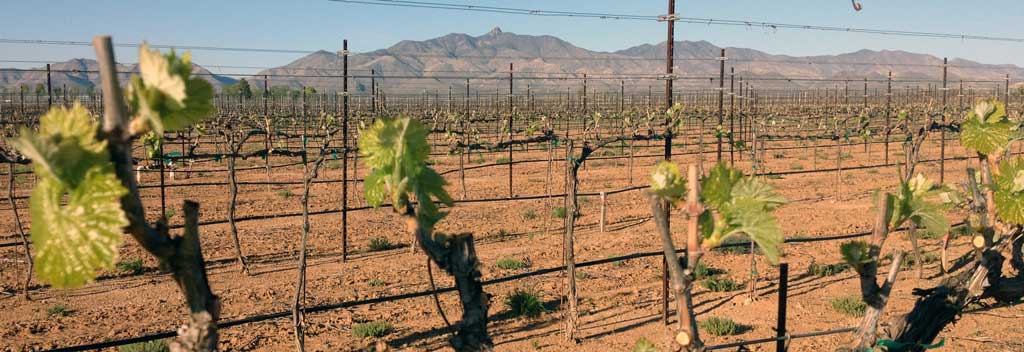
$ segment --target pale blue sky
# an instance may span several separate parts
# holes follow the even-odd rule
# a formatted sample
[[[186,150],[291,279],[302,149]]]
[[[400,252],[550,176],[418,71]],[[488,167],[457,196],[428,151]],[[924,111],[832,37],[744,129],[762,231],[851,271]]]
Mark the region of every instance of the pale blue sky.
[[[636,21],[559,18],[390,7],[338,3],[325,0],[173,1],[7,1],[0,9],[0,38],[88,41],[95,34],[112,34],[117,43],[147,41],[151,43],[264,48],[339,50],[342,38],[349,38],[351,51],[361,52],[386,47],[404,39],[423,40],[454,32],[480,35],[499,25],[504,31],[525,34],[550,34],[591,50],[613,51],[644,43],[665,41],[665,23]],[[696,1],[678,0],[677,10],[682,16],[807,24],[973,34],[1024,38],[1024,2],[1017,0],[952,1],[862,0],[864,11],[854,12],[848,0],[764,0]],[[846,33],[679,24],[675,37],[680,40],[706,40],[720,46],[748,47],[776,54],[802,55],[831,54],[867,49],[896,49],[976,60],[987,63],[1011,63],[1024,67],[1024,43],[917,38]],[[656,15],[665,13],[667,1],[562,0],[482,1],[442,0],[448,2],[540,9]],[[75,57],[95,57],[90,47],[0,44],[0,60],[64,60]],[[196,62],[205,65],[279,66],[303,55],[297,54],[213,52],[199,51],[192,53]],[[118,49],[119,61],[135,61],[134,49]],[[1,67],[22,67],[34,65],[0,63]]]

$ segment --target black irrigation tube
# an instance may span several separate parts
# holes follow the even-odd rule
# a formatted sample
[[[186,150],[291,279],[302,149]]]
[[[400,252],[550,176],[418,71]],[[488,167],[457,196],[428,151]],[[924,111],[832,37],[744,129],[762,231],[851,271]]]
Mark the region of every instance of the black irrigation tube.
[[[447,287],[434,290],[429,290],[351,301],[314,306],[302,310],[307,313],[315,313],[372,304],[384,303],[427,296],[455,291],[455,287]],[[176,331],[170,330],[134,337],[46,350],[56,352],[83,351],[115,347],[135,343],[144,342],[173,337],[177,335]],[[218,328],[224,328],[288,317],[293,313],[289,310],[252,316],[218,323]],[[644,258],[664,255],[664,251],[654,251],[642,252],[578,263],[576,267],[581,268],[617,262],[625,260]],[[488,286],[526,278],[545,275],[562,271],[564,267],[559,266],[482,281],[482,286]],[[786,239],[784,243],[828,241],[870,235],[869,231],[859,233],[838,235],[807,239]],[[789,338],[797,338],[810,337],[852,331],[853,327],[812,333],[790,335]],[[740,247],[750,247],[751,241],[725,244],[717,248]],[[762,343],[776,341],[787,337],[778,337],[766,339],[752,340],[740,344]],[[709,349],[721,349],[731,347],[739,341],[729,344],[710,346]],[[686,249],[678,249],[675,253],[684,253]]]
[[[454,203],[479,203],[509,201],[521,201],[565,197],[564,193],[560,194],[520,196],[516,197],[468,199],[469,200],[454,200]],[[236,223],[242,222],[302,216],[302,213],[285,213],[281,214],[269,214],[255,215],[235,218]],[[626,188],[603,192],[607,195],[615,194],[644,189],[648,188],[648,186],[633,186]],[[309,211],[309,216],[341,213],[341,209],[323,209],[325,210]],[[201,221],[198,226],[204,226],[228,223],[227,219],[215,220]],[[350,207],[346,211],[362,211],[376,208],[371,206],[361,206],[359,207]],[[602,192],[586,192],[576,194],[581,197],[588,196],[599,196]],[[0,243],[0,248],[19,246],[21,242]],[[168,229],[175,229],[182,228],[184,225],[170,225]],[[379,208],[391,207],[391,204],[382,204]],[[11,237],[16,236],[13,234],[1,236],[0,237]]]
[[[486,198],[466,200],[455,200],[454,203],[472,203],[506,201],[532,200],[559,197],[564,197],[566,194],[553,194],[551,195],[538,195],[509,198]],[[781,176],[788,175],[833,172],[837,170],[836,168],[787,171],[761,173],[760,176]],[[284,213],[286,214],[258,215],[236,218],[234,222],[254,221],[278,218],[300,216],[300,213]],[[299,184],[299,181],[279,181],[275,182],[238,182],[239,185],[276,185]],[[216,186],[228,184],[225,182],[210,182],[206,183],[193,183],[165,185],[165,187],[198,186]],[[844,167],[843,170],[858,170],[880,168],[891,166],[896,164],[878,164],[874,165],[868,165]],[[311,211],[309,215],[320,215],[340,213],[341,209],[326,209],[328,210]],[[647,188],[644,186],[635,186],[617,190],[604,192],[609,195],[637,189]],[[228,223],[227,219],[222,220],[213,220],[200,222],[199,226]],[[347,211],[360,211],[374,208],[372,206],[350,207]],[[0,248],[11,247],[21,245],[20,241],[0,244]],[[508,164],[488,164],[463,169],[466,170],[503,165]],[[320,180],[312,182],[315,184],[322,183],[340,183],[342,180]],[[545,162],[548,160],[528,160],[514,161],[513,163]],[[971,157],[947,157],[946,160],[967,160]],[[580,196],[596,196],[601,192],[591,192],[589,193],[579,193]],[[918,163],[933,163],[941,159],[928,159],[919,161]],[[622,157],[616,156],[614,157],[596,157],[590,160],[614,159]],[[159,186],[152,185],[148,186],[139,186],[140,189],[149,188],[158,188]],[[15,236],[15,234],[0,235],[0,238],[7,238]],[[439,174],[443,175],[459,170],[450,170]],[[171,225],[172,229],[181,228],[181,225]],[[348,182],[359,182],[359,179],[353,179]]]
[[[844,333],[856,331],[856,327],[847,327],[849,328],[844,328],[806,333],[796,334],[792,334],[785,336],[758,339],[734,342],[716,345],[705,346],[705,350],[719,350],[736,347],[773,342],[791,340],[800,338],[804,338],[821,336]]]

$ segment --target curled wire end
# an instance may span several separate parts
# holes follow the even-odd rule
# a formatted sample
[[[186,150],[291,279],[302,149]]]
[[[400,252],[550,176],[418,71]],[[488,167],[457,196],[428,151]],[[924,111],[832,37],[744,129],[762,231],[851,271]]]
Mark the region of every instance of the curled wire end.
[[[861,11],[862,9],[862,5],[856,0],[851,0],[853,7],[855,10],[856,11]]]

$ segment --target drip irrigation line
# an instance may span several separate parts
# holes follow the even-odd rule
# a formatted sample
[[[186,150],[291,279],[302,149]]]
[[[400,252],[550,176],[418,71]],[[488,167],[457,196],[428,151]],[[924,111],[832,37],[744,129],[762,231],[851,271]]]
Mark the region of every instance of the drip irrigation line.
[[[366,305],[392,302],[457,291],[455,287],[446,287],[441,289],[428,290],[336,303],[319,305],[302,309],[306,313],[317,313]],[[58,352],[83,351],[115,347],[135,343],[157,340],[177,336],[176,332],[172,330],[158,332],[134,337],[53,349],[47,351]],[[490,286],[537,276],[541,276],[564,271],[564,267],[558,266],[481,281],[481,286]],[[219,322],[217,328],[225,328],[278,319],[291,316],[292,311],[288,310]],[[661,256],[665,255],[663,250],[642,252],[577,263],[576,268],[582,268],[606,264],[627,260]],[[790,335],[791,338],[811,337],[850,331],[851,328]],[[833,236],[826,239],[859,237],[868,236],[870,232]],[[751,242],[736,242],[719,246],[719,248],[751,246]],[[812,242],[813,239],[802,239],[796,241],[787,238],[786,243],[796,242]],[[685,253],[686,249],[677,249],[676,254]],[[777,341],[777,337],[763,342]],[[711,346],[717,349],[729,347],[723,347]]]

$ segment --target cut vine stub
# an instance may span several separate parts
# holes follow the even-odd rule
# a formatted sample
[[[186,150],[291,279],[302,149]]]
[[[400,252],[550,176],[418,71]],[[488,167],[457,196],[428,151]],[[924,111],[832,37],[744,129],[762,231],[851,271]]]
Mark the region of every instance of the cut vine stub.
[[[973,237],[972,241],[972,245],[977,249],[981,249],[985,247],[986,241],[984,237],[980,235],[977,235]]]

